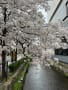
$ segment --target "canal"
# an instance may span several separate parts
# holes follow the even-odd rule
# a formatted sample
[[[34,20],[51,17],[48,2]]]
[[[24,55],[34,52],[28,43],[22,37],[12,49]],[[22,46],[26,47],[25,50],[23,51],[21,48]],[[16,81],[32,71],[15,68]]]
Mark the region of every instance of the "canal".
[[[26,78],[24,86],[24,90],[68,90],[68,79],[63,76],[63,75],[58,72],[57,72],[54,70],[47,67],[44,67],[39,64],[37,65],[31,65],[28,72],[26,76]]]

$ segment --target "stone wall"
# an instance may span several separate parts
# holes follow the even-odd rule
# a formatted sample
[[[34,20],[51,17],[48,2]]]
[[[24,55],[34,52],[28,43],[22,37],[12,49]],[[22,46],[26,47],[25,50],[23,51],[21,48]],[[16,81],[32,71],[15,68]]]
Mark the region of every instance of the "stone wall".
[[[51,60],[50,63],[51,67],[53,67],[57,70],[65,74],[68,74],[68,63],[65,63],[61,61],[56,62],[58,61]]]
[[[1,83],[0,86],[0,90],[12,90],[12,86],[14,83],[16,79],[16,78],[22,69],[23,67],[23,65],[21,65],[21,66],[11,78],[12,79],[7,80],[7,82]]]
[[[61,61],[57,60],[46,60],[46,61],[49,65],[47,66],[54,68],[58,71],[64,74],[64,75],[68,75],[68,63],[65,63]]]

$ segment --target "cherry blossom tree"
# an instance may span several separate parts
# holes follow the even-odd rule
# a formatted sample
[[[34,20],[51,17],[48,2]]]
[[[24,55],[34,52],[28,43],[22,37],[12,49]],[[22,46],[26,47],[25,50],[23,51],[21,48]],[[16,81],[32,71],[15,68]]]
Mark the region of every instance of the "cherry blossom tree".
[[[7,52],[8,48],[11,52],[14,48],[16,52],[16,60],[17,58],[17,54],[19,53],[23,53],[25,56],[25,52],[26,54],[30,53],[33,55],[31,56],[36,56],[40,58],[41,61],[45,60],[45,57],[49,59],[53,58],[54,54],[55,47],[56,48],[60,48],[60,47],[64,48],[68,48],[67,41],[68,43],[68,28],[64,28],[62,24],[63,23],[53,23],[55,24],[51,23],[45,24],[43,19],[41,18],[43,17],[41,13],[37,12],[37,9],[39,5],[45,8],[45,11],[49,10],[50,8],[47,1],[50,1],[48,0],[3,0],[5,1],[1,0],[0,1],[0,40],[2,41],[4,38],[6,49]],[[5,38],[1,37],[4,35],[3,31],[5,31]],[[5,13],[3,9],[4,9],[5,6],[6,11],[6,15]],[[6,3],[3,8],[3,2],[5,2]],[[65,41],[66,40],[66,42],[61,42],[64,41]],[[65,40],[63,40],[64,38]]]
[[[16,47],[16,56],[17,54],[17,47],[18,47],[21,48],[19,47],[21,44],[21,46],[23,49],[23,50],[24,51],[24,45],[26,42],[26,44],[29,49],[29,46],[31,43],[33,39],[33,37],[34,39],[36,35],[37,37],[41,35],[41,30],[39,30],[40,28],[40,24],[41,26],[43,22],[40,16],[42,16],[36,12],[36,9],[37,5],[41,5],[40,4],[44,7],[47,7],[48,5],[47,0],[24,0],[26,1],[22,0],[18,1],[19,0],[0,0],[0,7],[1,5],[0,10],[1,8],[0,17],[1,17],[0,24],[1,28],[0,29],[1,29],[0,34],[1,40],[3,45],[2,46],[3,50],[2,48],[2,56],[3,54],[2,63],[3,63],[2,66],[3,75],[7,74],[4,72],[6,72],[5,69],[5,58],[6,52],[5,54],[3,49],[5,49],[5,52],[8,48],[9,46],[9,49],[13,49],[11,48]],[[17,55],[16,58],[17,60]],[[44,3],[45,1],[45,5]],[[3,77],[5,77],[4,75]],[[19,45],[18,44],[19,42]],[[23,53],[25,52],[22,53],[25,54]]]

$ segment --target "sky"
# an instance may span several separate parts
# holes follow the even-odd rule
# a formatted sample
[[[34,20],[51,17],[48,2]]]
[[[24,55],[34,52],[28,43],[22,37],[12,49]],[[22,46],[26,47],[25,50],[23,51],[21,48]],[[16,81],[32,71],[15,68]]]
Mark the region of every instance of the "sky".
[[[45,21],[45,23],[48,23],[47,14],[47,12],[45,10],[42,6],[38,6],[37,10],[38,8],[38,12],[41,12],[43,16],[43,18]]]

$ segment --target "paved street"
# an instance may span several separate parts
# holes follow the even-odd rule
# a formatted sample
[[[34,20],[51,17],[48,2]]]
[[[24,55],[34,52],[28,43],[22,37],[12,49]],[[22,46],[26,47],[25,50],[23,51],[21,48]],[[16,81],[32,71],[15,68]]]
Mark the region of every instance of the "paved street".
[[[43,67],[39,64],[33,65],[33,63],[29,69],[29,71],[26,77],[24,88],[24,90],[68,90],[68,78],[67,80],[64,76],[57,72],[51,69],[48,68],[50,67]]]

